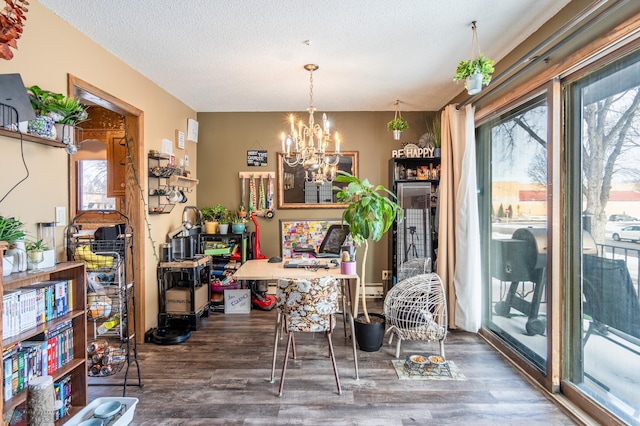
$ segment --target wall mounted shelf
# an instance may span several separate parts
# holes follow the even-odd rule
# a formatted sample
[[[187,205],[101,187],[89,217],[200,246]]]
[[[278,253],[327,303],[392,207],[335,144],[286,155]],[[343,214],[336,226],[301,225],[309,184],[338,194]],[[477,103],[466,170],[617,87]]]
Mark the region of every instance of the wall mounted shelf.
[[[5,129],[0,129],[0,136],[4,136],[6,137],[20,140],[22,135],[22,140],[36,143],[53,147],[60,148],[65,148],[65,144],[59,141],[30,134],[22,133]]]
[[[191,178],[177,175],[173,175],[169,177],[169,183],[168,181],[169,186],[173,186],[178,187],[181,189],[185,188],[190,189],[194,188],[199,182],[199,179]]]

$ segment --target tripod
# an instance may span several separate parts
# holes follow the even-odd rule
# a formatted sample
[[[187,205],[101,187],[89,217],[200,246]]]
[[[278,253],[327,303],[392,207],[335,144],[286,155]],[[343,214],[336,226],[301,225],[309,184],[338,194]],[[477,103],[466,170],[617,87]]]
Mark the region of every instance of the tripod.
[[[416,244],[415,245],[417,239],[420,237],[416,235],[416,226],[411,226],[409,228],[408,227],[411,238],[411,240],[405,251],[405,261],[409,260],[409,255],[411,252],[412,258],[419,258],[418,254]],[[405,242],[406,240],[406,229],[405,231]]]

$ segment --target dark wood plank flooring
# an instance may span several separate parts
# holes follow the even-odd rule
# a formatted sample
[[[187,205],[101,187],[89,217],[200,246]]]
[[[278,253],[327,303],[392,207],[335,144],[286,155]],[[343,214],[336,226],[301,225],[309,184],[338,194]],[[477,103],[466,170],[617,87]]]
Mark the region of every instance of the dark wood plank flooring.
[[[340,321],[333,337],[343,393],[338,395],[323,335],[297,334],[298,360],[290,360],[282,398],[277,396],[285,340],[281,341],[275,383],[269,383],[275,313],[255,310],[246,315],[211,313],[185,343],[168,346],[147,343],[139,345],[139,360],[144,387],[128,386],[127,396],[140,398],[132,425],[465,425],[569,425],[576,424],[476,335],[463,332],[450,332],[445,343],[447,358],[454,361],[466,377],[467,381],[399,380],[391,363],[395,356],[395,342],[374,353],[358,351],[361,380],[355,381],[351,343],[345,338]],[[102,386],[121,379],[115,376],[107,379],[92,379],[89,389],[89,400],[102,396],[122,396],[122,386]],[[437,352],[437,345],[423,342],[403,342],[401,358],[416,352]],[[135,371],[128,378],[135,383]]]

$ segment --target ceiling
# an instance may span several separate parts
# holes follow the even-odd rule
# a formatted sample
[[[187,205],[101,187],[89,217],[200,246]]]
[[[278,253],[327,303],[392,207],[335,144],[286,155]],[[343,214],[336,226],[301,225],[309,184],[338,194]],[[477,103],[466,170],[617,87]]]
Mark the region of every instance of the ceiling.
[[[470,57],[472,36],[471,22],[476,20],[482,52],[497,62],[567,4],[569,0],[298,0],[198,0],[182,1],[156,0],[39,0],[42,4],[117,57],[198,112],[235,112],[302,111],[309,105],[309,72],[302,67],[308,63],[319,64],[319,69],[313,75],[313,104],[320,111],[393,111],[396,99],[402,111],[437,111],[463,90],[463,84],[451,81],[458,62]]]

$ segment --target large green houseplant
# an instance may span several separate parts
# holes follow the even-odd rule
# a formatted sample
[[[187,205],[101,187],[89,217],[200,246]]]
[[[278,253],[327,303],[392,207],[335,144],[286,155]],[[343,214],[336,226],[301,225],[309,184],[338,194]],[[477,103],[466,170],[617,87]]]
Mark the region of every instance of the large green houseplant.
[[[366,278],[366,264],[368,249],[368,241],[379,241],[388,230],[396,219],[402,220],[403,215],[402,210],[396,202],[396,196],[382,185],[373,186],[367,179],[361,180],[346,172],[340,171],[334,182],[348,184],[343,188],[337,187],[337,201],[347,204],[342,216],[342,220],[349,225],[350,235],[357,246],[364,245],[360,283],[360,288],[356,290],[356,304],[359,292],[362,305],[363,315],[356,318],[356,324],[372,324],[372,319],[367,308],[365,288]],[[379,340],[365,348],[359,330],[366,332],[362,327],[356,327],[356,335],[361,349],[372,351],[378,350],[381,346],[384,333],[384,316],[373,317],[377,320],[382,319],[382,332],[379,336]]]

